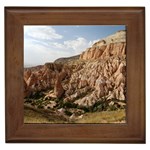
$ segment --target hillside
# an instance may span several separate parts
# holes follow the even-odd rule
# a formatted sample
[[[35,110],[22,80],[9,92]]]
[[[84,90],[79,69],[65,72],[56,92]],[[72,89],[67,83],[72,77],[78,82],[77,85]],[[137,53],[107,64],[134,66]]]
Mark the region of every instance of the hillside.
[[[74,56],[67,58],[61,58],[57,59],[54,63],[46,63],[45,65],[41,66],[24,69],[24,90],[25,108],[29,108],[35,111],[39,112],[48,116],[54,116],[57,118],[64,118],[60,121],[69,122],[84,122],[79,120],[83,118],[89,113],[109,111],[116,111],[122,109],[124,110],[126,106],[126,54],[126,31],[118,31],[118,32],[105,38],[100,40],[85,50],[78,56]],[[88,122],[86,118],[84,123]],[[119,122],[117,119],[113,122]],[[125,119],[125,113],[123,118]]]
[[[78,55],[70,57],[60,58],[54,61],[54,63],[68,63],[72,61],[75,61],[79,59],[80,55]]]

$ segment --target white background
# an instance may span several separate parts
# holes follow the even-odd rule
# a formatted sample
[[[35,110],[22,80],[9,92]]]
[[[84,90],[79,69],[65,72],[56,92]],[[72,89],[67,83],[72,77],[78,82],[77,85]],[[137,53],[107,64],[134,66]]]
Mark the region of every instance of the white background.
[[[148,0],[0,0],[0,149],[24,149],[22,150],[30,149],[34,149],[38,150],[45,149],[77,149],[103,149],[107,150],[108,149],[112,150],[113,149],[118,150],[123,149],[123,150],[127,149],[131,149],[140,150],[150,149],[150,90],[150,68],[149,70],[150,62],[150,1]],[[94,6],[98,7],[107,6],[135,6],[133,7],[140,6],[145,6],[146,8],[146,109],[147,116],[146,119],[147,123],[146,134],[146,144],[123,144],[125,145],[119,144],[87,144],[89,145],[81,144],[73,144],[75,145],[69,144],[20,144],[5,144],[5,103],[4,105],[5,100],[4,91],[5,93],[4,80],[4,6]]]

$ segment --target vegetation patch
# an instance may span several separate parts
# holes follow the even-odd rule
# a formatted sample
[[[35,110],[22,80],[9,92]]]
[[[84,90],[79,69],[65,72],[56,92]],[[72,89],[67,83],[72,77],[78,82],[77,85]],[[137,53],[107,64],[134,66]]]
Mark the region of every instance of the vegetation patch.
[[[125,119],[126,114],[124,109],[120,109],[122,110],[110,111],[104,111],[100,112],[88,113],[82,116],[84,117],[82,119],[78,119],[78,120],[74,122],[76,123],[125,123],[126,121],[126,117]]]

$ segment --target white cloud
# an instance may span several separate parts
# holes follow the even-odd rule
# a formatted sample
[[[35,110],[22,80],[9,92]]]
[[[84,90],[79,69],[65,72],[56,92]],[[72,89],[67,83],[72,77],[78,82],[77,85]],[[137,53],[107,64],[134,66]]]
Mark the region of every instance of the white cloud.
[[[57,40],[63,38],[63,36],[59,34],[50,26],[25,26],[24,31],[24,62],[25,66],[33,66],[43,64],[47,62],[52,62],[57,59],[63,57],[68,57],[80,54],[87,48],[91,46],[95,41],[91,41],[89,42],[86,38],[82,37],[76,37],[76,39],[63,41]]]
[[[33,66],[45,64],[47,62],[52,62],[58,58],[63,57],[71,55],[70,54],[64,51],[56,50],[54,50],[50,47],[48,47],[44,45],[42,45],[38,43],[33,43],[33,41],[27,40],[25,40],[24,47],[24,65],[27,66]]]
[[[58,39],[62,39],[63,37],[63,36],[57,33],[56,32],[51,26],[37,26],[39,25],[35,26],[26,26],[28,25],[24,26],[24,34],[29,37],[34,39],[41,40],[49,40]]]
[[[56,42],[52,42],[48,44],[55,49],[57,49],[62,51],[66,51],[70,52],[68,51],[72,52],[72,55],[75,55],[80,54],[87,48],[91,46],[92,46],[93,42],[92,41],[88,42],[85,38],[81,37],[77,37],[76,39],[72,40],[68,40],[63,42],[63,44]]]
[[[78,28],[81,26],[77,25],[74,27]]]
[[[82,37],[78,37],[77,39],[73,40],[64,41],[64,46],[68,48],[66,49],[73,49],[74,50],[76,54],[80,54],[84,49],[88,47],[88,43],[86,39]]]
[[[57,42],[53,42],[39,41],[38,40],[25,38],[24,43],[24,62],[25,66],[29,66],[29,65],[33,66],[43,64],[47,62],[52,62],[57,59],[63,57],[68,57],[80,54],[87,48],[93,45],[97,40],[92,41],[88,42],[85,38],[81,37],[78,37],[77,39],[64,41],[62,44]]]
[[[54,42],[49,44],[51,45],[51,46],[56,49],[65,49],[65,45],[64,45],[60,43]]]
[[[95,43],[99,41],[99,39],[95,40],[89,42],[89,47],[90,47]]]

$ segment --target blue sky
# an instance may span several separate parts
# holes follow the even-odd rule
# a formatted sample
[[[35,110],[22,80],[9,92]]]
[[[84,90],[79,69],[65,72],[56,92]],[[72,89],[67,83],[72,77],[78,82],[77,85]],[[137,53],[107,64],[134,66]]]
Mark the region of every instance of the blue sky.
[[[125,26],[123,25],[87,25],[59,26],[47,26],[29,25],[25,25],[24,28],[24,67],[31,66],[41,65],[47,62],[52,62],[58,58],[63,57],[69,57],[75,55],[80,54],[87,48],[91,46],[97,41],[110,35],[120,30],[125,30]]]

